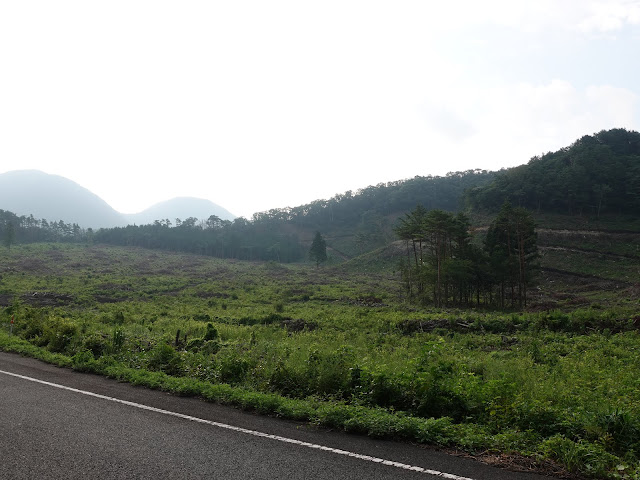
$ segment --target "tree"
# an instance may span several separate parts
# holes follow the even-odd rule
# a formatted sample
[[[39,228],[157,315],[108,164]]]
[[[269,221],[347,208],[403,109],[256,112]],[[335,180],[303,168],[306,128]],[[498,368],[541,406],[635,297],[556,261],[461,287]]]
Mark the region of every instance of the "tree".
[[[490,226],[485,241],[485,249],[489,255],[492,273],[495,281],[500,287],[500,304],[503,308],[506,292],[506,287],[510,288],[511,306],[515,306],[516,299],[520,307],[527,306],[527,288],[538,265],[536,261],[538,257],[537,246],[537,238],[534,221],[530,212],[523,208],[518,207],[514,208],[507,201],[502,207],[494,222]]]
[[[407,261],[402,267],[402,275],[410,295],[414,294],[413,286],[416,286],[416,294],[426,301],[427,287],[431,285],[434,305],[440,307],[452,303],[469,303],[473,266],[473,257],[469,257],[469,219],[462,214],[455,215],[438,209],[429,210],[420,205],[401,219],[395,229],[396,234],[407,243]],[[411,267],[411,253],[408,241],[412,242],[414,267]]]
[[[10,221],[5,224],[4,235],[3,241],[5,246],[9,249],[14,242],[15,244],[15,236],[16,238],[15,228],[12,222]]]
[[[326,246],[326,242],[323,238],[319,231],[317,231],[309,251],[309,258],[316,263],[317,268],[320,264],[320,263],[324,263],[327,259]]]

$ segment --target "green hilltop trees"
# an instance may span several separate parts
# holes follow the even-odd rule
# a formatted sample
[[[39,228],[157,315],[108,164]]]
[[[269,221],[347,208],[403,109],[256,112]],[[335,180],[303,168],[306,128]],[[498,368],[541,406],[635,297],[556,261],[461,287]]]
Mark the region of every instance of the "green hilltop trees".
[[[491,183],[471,187],[465,194],[467,205],[475,209],[497,211],[505,198],[513,204],[539,212],[552,212],[573,215],[589,215],[599,218],[602,213],[635,215],[640,208],[640,133],[623,129],[614,129],[584,136],[565,148],[534,157],[526,164],[498,172]]]
[[[537,248],[535,227],[531,214],[523,208],[514,208],[506,202],[495,220],[489,228],[482,248],[472,241],[469,219],[462,213],[455,214],[438,210],[427,211],[424,207],[418,206],[399,221],[395,231],[400,238],[406,241],[407,257],[401,268],[403,281],[410,296],[425,301],[432,301],[436,307],[455,305],[474,305],[484,305],[520,307],[526,306],[527,298],[526,290],[537,267]]]

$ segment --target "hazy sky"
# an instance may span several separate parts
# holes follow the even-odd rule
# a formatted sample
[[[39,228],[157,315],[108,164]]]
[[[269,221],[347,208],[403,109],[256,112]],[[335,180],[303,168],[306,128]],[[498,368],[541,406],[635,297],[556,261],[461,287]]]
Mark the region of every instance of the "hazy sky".
[[[0,173],[18,169],[37,169],[69,178],[96,193],[121,213],[133,213],[174,196],[195,196],[212,200],[235,214],[249,217],[256,211],[301,204],[381,182],[475,168],[493,170],[525,163],[533,156],[567,146],[581,136],[616,127],[640,130],[640,1],[538,0],[390,1],[252,1],[23,0],[0,2]]]

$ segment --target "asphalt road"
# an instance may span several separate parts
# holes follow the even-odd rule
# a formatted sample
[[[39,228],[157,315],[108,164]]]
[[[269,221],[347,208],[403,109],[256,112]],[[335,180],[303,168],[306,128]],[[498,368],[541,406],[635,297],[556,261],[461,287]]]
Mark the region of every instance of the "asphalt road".
[[[190,398],[179,397],[53,366],[13,354],[0,352],[0,479],[88,479],[311,479],[318,480],[363,479],[540,480],[546,477],[497,469],[472,460],[405,443],[377,440],[314,428],[294,422],[256,415]]]

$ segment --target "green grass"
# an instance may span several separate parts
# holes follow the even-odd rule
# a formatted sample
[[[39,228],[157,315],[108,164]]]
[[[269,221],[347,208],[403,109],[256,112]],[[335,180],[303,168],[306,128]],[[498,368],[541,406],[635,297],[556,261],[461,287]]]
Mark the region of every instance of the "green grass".
[[[560,462],[567,470],[598,478],[636,478],[640,471],[640,333],[640,307],[637,296],[615,301],[620,292],[581,292],[589,298],[581,309],[562,299],[562,309],[524,313],[425,309],[404,302],[398,280],[384,270],[369,269],[376,261],[366,258],[360,266],[317,268],[306,265],[256,264],[136,249],[58,245],[28,245],[0,251],[0,343],[0,347],[61,365],[183,395],[197,395],[209,400],[352,432],[460,448],[472,453],[489,450]],[[545,294],[567,295],[553,282],[540,286]],[[15,317],[14,336],[8,335],[10,317]],[[569,259],[567,268],[578,269],[579,260]],[[592,267],[600,275],[607,266],[596,264]],[[627,274],[622,265],[617,278]]]
[[[636,282],[640,277],[640,260],[632,260],[620,257],[614,258],[599,254],[583,253],[563,250],[561,249],[545,249],[541,251],[541,266],[548,267],[585,275],[592,275],[604,279],[632,283]]]

